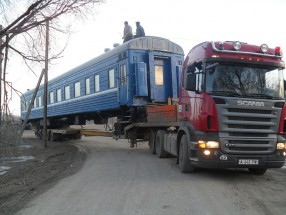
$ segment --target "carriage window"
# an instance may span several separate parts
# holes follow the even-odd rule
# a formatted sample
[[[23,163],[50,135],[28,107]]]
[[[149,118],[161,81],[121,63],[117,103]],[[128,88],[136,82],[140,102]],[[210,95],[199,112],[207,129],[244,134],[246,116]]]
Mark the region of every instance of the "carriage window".
[[[50,104],[53,104],[54,102],[54,92],[53,91],[49,93]]]
[[[42,105],[42,97],[40,95],[38,98],[38,105],[39,103],[38,107],[41,107]]]
[[[85,93],[86,95],[90,94],[90,80],[91,79],[87,78],[85,80],[85,86],[86,84],[85,89]]]
[[[27,100],[25,103],[22,99],[21,104],[21,109],[22,111],[26,111],[27,109],[27,102],[28,104]]]
[[[74,97],[79,97],[80,95],[80,82],[76,82],[75,85],[75,92]]]
[[[21,111],[26,111],[27,110],[26,106],[27,108],[26,104],[27,103],[22,100],[21,101]]]
[[[99,92],[100,90],[100,84],[99,79],[99,75],[95,75],[95,92]]]
[[[123,85],[127,83],[127,75],[126,64],[122,64],[124,65],[120,65],[120,84]]]
[[[58,89],[57,92],[57,102],[61,102],[61,89]]]
[[[163,66],[159,65],[156,65],[155,68],[155,84],[158,85],[164,85],[164,81],[163,70]]]
[[[65,100],[69,100],[70,98],[70,86],[66,86],[64,90],[65,90]]]
[[[113,88],[115,86],[114,75],[114,69],[110,69],[108,72],[109,84],[109,88]]]
[[[26,101],[24,109],[26,112],[28,109],[29,105],[28,101]]]
[[[37,100],[35,98],[34,103],[34,108],[37,108]]]

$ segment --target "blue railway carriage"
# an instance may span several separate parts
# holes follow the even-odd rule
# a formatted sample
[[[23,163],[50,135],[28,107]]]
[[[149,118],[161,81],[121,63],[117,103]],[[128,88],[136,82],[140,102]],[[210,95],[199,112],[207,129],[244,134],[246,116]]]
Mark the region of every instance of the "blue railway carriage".
[[[179,94],[179,87],[180,73],[184,55],[182,48],[178,45],[170,40],[158,37],[149,36],[131,40],[110,50],[95,58],[53,79],[48,82],[48,128],[59,128],[69,125],[84,125],[86,120],[94,120],[95,124],[105,123],[109,117],[118,117],[118,121],[125,125],[132,122],[142,122],[146,121],[145,109],[147,105],[153,104],[166,104],[169,98],[178,98]],[[31,113],[29,117],[29,122],[41,129],[43,114],[43,85],[41,85],[37,93]],[[21,117],[24,121],[34,90],[29,90],[21,99]]]

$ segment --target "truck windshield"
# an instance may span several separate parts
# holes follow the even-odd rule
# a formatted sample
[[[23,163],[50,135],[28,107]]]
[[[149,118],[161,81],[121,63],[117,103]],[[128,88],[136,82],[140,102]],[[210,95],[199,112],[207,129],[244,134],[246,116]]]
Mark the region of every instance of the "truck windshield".
[[[284,90],[283,71],[281,68],[265,66],[258,65],[224,64],[218,63],[220,64],[208,64],[206,68],[206,92],[215,95],[227,96],[248,97],[255,98],[276,99],[280,99],[284,98]]]

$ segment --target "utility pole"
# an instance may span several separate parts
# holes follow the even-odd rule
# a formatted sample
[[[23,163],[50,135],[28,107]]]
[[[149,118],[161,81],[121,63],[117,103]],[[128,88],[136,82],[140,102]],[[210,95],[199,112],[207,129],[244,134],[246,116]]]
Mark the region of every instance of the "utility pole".
[[[44,106],[43,121],[44,139],[44,144],[46,148],[47,146],[47,141],[48,137],[47,132],[47,103],[48,91],[47,93],[48,87],[48,58],[49,40],[49,20],[47,20],[46,23],[46,39],[45,56],[45,67],[44,84]]]
[[[31,111],[32,107],[33,107],[36,96],[41,82],[45,72],[45,69],[43,69],[41,73],[37,84],[35,89],[30,103],[26,114],[24,122],[23,122],[21,127],[20,136],[22,136],[26,125],[28,121]]]
[[[2,49],[0,49],[0,123],[1,125],[2,117],[2,66],[3,56]],[[0,37],[0,47],[2,44],[2,37]],[[0,33],[3,29],[3,27],[1,24],[0,27]]]

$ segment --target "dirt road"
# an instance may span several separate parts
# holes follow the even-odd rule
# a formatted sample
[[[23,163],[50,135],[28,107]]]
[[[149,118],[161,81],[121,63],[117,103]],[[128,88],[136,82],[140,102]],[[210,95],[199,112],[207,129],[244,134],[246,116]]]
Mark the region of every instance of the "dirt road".
[[[146,143],[139,144],[137,149],[131,149],[126,141],[117,141],[104,137],[85,137],[76,144],[83,150],[87,150],[87,160],[82,169],[75,174],[62,180],[51,189],[32,201],[22,210],[16,214],[21,215],[57,215],[72,215],[76,214],[85,215],[131,215],[135,214],[150,215],[169,215],[183,215],[187,214],[196,215],[210,214],[219,215],[239,215],[243,214],[254,215],[276,215],[285,214],[286,208],[286,169],[270,170],[263,176],[250,175],[246,170],[200,170],[193,174],[183,174],[178,171],[174,158],[160,159],[150,154]]]

